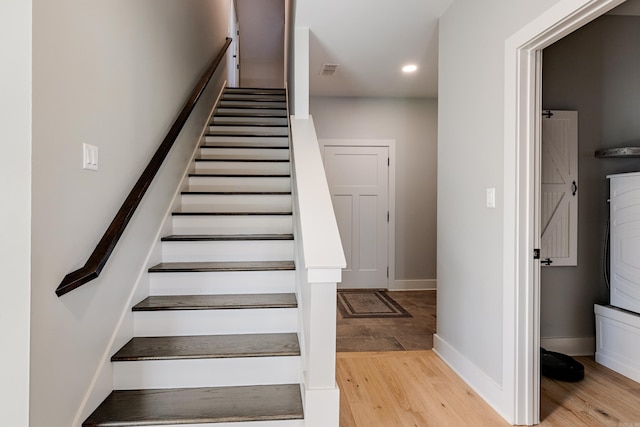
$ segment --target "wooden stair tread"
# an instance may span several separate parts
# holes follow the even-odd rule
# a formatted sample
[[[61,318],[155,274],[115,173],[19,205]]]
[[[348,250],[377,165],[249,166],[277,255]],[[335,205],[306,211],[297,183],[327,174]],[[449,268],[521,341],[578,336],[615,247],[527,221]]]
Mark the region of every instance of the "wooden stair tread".
[[[112,392],[108,397],[83,424],[84,427],[128,426],[136,426],[243,422],[258,421],[303,419],[303,410],[299,384],[202,388],[137,390],[122,390]]]
[[[220,123],[214,122],[210,122],[208,126],[223,127],[235,127],[258,128],[286,128],[289,126],[286,124],[259,123],[248,122],[228,123],[230,122]]]
[[[184,191],[180,194],[185,195],[291,195],[291,191],[243,191],[237,190],[239,191]]]
[[[276,114],[266,113],[258,111],[226,112],[216,112],[213,117],[240,117],[245,118],[249,117],[272,118],[286,118],[286,110],[283,110],[281,114]],[[226,108],[231,108],[230,106]]]
[[[255,92],[251,93],[225,92],[221,97],[220,101],[241,101],[272,102],[276,102],[286,104],[287,100],[284,93],[259,93]]]
[[[226,87],[224,92],[235,93],[279,93],[283,94],[286,93],[284,88],[272,88],[250,87]]]
[[[233,133],[217,132],[209,131],[203,136],[208,137],[217,137],[232,138],[236,137],[249,138],[288,138],[288,134],[268,133],[237,132]]]
[[[184,211],[175,211],[171,213],[174,216],[288,216],[292,215],[292,211],[280,212],[273,212],[269,211],[263,212],[228,212],[220,211],[222,212]]]
[[[264,109],[269,110],[281,110],[286,111],[286,107],[271,106],[249,105],[237,105],[229,106],[221,105],[217,108],[224,108],[222,109],[229,108],[237,109],[258,110]]]
[[[267,271],[290,270],[295,270],[295,266],[293,261],[253,261],[249,262],[166,262],[160,263],[150,268],[148,272],[204,272],[227,271]]]
[[[277,172],[268,173],[262,172],[234,174],[232,173],[225,173],[219,172],[221,173],[195,173],[189,174],[189,177],[236,177],[240,178],[245,177],[290,177],[290,173],[275,173]]]
[[[240,120],[236,121],[229,120],[220,122],[218,121],[213,121],[209,123],[209,126],[218,126],[222,125],[235,126],[259,126],[263,124],[270,124],[258,121],[244,121]],[[277,117],[268,117],[266,118],[280,119],[287,118],[283,117],[275,116]],[[283,124],[277,126],[287,126]],[[232,117],[237,117],[236,115]]]
[[[279,308],[293,308],[297,307],[297,303],[295,294],[291,293],[281,294],[234,294],[212,295],[182,295],[152,296],[148,297],[133,307],[133,311],[183,310],[203,310],[236,309]]]
[[[197,158],[193,160],[196,162],[239,162],[254,163],[288,163],[291,162],[287,159],[240,159],[226,158],[222,159],[208,158]]]
[[[279,333],[275,334],[212,335],[183,336],[143,337],[134,337],[110,358],[112,362],[125,361],[194,359],[217,358],[266,357],[300,356],[300,351],[296,333]]]
[[[289,145],[271,145],[257,144],[237,142],[227,141],[220,143],[207,142],[200,145],[200,148],[231,148],[262,149],[289,149]]]
[[[162,237],[161,241],[175,242],[190,241],[254,241],[277,240],[293,240],[293,234],[246,234],[224,235],[214,235],[198,234],[196,235],[171,235]]]

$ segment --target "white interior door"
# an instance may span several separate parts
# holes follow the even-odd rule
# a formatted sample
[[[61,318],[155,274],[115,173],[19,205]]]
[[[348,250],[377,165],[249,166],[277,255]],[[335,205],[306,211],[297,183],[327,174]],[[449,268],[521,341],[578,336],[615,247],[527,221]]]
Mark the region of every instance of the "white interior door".
[[[347,262],[347,266],[343,271],[342,281],[339,288],[388,288],[389,170],[389,147],[381,146],[325,146],[323,154],[325,167],[333,204]]]
[[[577,266],[578,201],[578,128],[577,124],[578,116],[577,111],[564,111],[552,110],[543,112],[542,127],[541,220],[542,231],[541,242],[541,264],[548,266]]]

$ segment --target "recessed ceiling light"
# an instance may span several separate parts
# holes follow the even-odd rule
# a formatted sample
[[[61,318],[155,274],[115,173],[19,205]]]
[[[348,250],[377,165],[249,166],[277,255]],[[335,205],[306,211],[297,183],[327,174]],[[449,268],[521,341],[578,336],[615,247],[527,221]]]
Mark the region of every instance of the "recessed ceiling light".
[[[415,72],[417,70],[417,66],[413,64],[409,64],[411,65],[405,65],[402,69],[403,72],[407,73],[411,72]]]

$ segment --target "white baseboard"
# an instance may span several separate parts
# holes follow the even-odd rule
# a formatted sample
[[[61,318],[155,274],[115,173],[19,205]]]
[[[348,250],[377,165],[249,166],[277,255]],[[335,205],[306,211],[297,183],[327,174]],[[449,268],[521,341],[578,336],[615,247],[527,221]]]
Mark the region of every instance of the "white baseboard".
[[[593,356],[595,353],[595,337],[580,337],[576,338],[572,337],[556,338],[544,338],[540,337],[540,345],[547,350],[561,353],[572,356]]]
[[[390,290],[394,291],[397,290],[437,290],[437,279],[414,279],[412,280],[395,280]]]
[[[497,383],[476,365],[438,335],[434,333],[434,345],[433,350],[447,365],[502,417],[508,421],[509,417],[505,415],[503,408],[501,402],[505,401],[504,391],[501,385]]]

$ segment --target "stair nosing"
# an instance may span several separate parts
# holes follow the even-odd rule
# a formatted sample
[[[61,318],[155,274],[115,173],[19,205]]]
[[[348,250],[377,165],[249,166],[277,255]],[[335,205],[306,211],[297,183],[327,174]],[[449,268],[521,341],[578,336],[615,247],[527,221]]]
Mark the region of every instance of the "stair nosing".
[[[281,124],[259,123],[253,123],[249,122],[240,124],[234,123],[220,123],[210,122],[208,126],[211,127],[216,127],[220,126],[227,127],[237,127],[260,128],[288,128],[288,124]]]
[[[209,235],[205,234],[183,235],[171,235],[162,237],[160,241],[167,242],[176,242],[199,241],[289,241],[294,239],[293,234],[288,234],[244,234],[222,235]]]
[[[222,149],[234,149],[238,148],[247,149],[254,149],[258,148],[271,149],[289,149],[289,146],[280,146],[282,145],[275,146],[255,145],[251,146],[247,145],[238,146],[234,145],[223,145],[215,146],[207,145],[206,141],[203,145],[202,143],[199,148]],[[213,141],[208,143],[214,143]]]
[[[153,295],[146,298],[137,304],[132,308],[132,312],[169,311],[231,310],[254,309],[279,309],[296,308],[298,304],[294,293],[281,293],[279,294],[227,294],[217,295],[213,294],[181,295]],[[179,304],[174,301],[181,299],[179,298],[188,299]]]
[[[277,212],[213,212],[193,211],[195,212],[187,211],[185,212],[181,211],[172,212],[172,216],[289,216],[293,213],[289,211]]]
[[[112,362],[150,361],[155,360],[184,360],[207,359],[251,358],[264,357],[295,357],[300,356],[300,348],[296,333],[267,333],[263,334],[198,335],[141,337],[134,337],[111,357]],[[255,347],[258,340],[261,348]],[[214,351],[220,348],[227,351]],[[269,350],[264,350],[265,346]]]
[[[224,162],[228,163],[232,162],[257,163],[290,163],[290,159],[259,159],[255,158],[251,159],[235,159],[231,158],[219,159],[199,158],[195,158],[193,162]]]
[[[259,192],[261,191],[217,191],[219,192],[211,191],[183,191],[180,195],[290,195],[293,193],[290,191],[284,191],[280,192],[272,191],[271,192],[265,191]]]
[[[289,136],[288,134],[284,135],[278,134],[271,134],[263,133],[265,134],[255,133],[246,133],[248,134],[240,133],[233,133],[229,134],[223,133],[207,133],[203,136],[208,137],[221,137],[230,138],[234,137],[251,138],[258,138],[262,137],[267,138],[288,138]]]
[[[192,173],[187,176],[192,177],[228,177],[245,178],[249,178],[253,177],[258,178],[267,178],[271,177],[282,178],[289,178],[290,174],[286,173],[280,174],[263,174],[265,173],[257,174],[242,174],[208,173]]]
[[[240,117],[245,118],[249,117],[272,118],[283,118],[288,119],[287,115],[264,114],[243,114],[240,112],[217,112],[212,116],[217,117],[227,117],[225,118],[234,117]],[[282,110],[285,111],[287,110]]]
[[[179,194],[187,196],[290,196],[292,191],[184,191]]]
[[[83,427],[116,426],[125,427],[149,425],[162,425],[247,422],[255,421],[286,420],[304,419],[304,415],[299,383],[277,385],[214,387],[182,388],[138,390],[116,390],[109,395],[102,406],[98,407],[83,423]],[[248,414],[246,408],[237,414],[233,409],[220,409],[210,405],[215,402],[224,400],[224,393],[231,393],[235,396],[231,401],[235,403],[239,397],[250,397],[249,401],[259,407],[251,407],[252,412],[258,412],[257,414]],[[191,414],[173,410],[168,403],[183,402],[204,402],[206,410]],[[289,403],[286,408],[279,407],[266,413],[259,413],[263,406],[265,397],[271,398],[275,395]],[[115,418],[113,414],[120,403],[129,405],[128,414],[119,413],[119,417]],[[131,409],[132,402],[139,405]],[[158,407],[163,409],[158,411]]]
[[[285,111],[288,109],[285,107],[263,106],[227,106],[219,105],[216,109],[220,108],[224,108],[246,110],[280,110]]]
[[[163,262],[149,268],[147,272],[154,273],[187,272],[206,272],[229,271],[291,271],[295,270],[295,265],[293,261],[276,261],[250,262],[239,261],[235,262]]]

